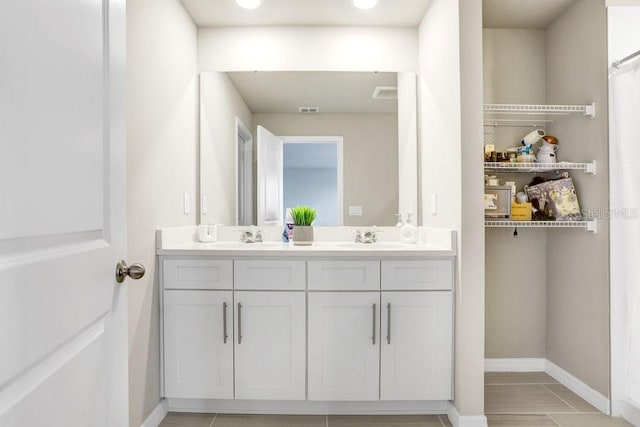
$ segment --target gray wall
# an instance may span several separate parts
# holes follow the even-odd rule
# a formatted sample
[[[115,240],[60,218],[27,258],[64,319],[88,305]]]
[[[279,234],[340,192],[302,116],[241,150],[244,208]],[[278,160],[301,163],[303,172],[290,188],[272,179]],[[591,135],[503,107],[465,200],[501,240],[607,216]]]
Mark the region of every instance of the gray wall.
[[[311,115],[289,114],[254,114],[253,119],[254,126],[261,125],[277,136],[343,136],[343,162],[344,225],[395,225],[397,221],[395,215],[398,211],[398,120],[396,114],[317,114]],[[348,216],[348,205],[363,206],[363,216]]]
[[[148,270],[144,278],[128,284],[130,426],[140,426],[160,401],[159,316],[155,244],[155,229],[195,224],[196,168],[196,118],[197,95],[196,72],[196,28],[178,0],[128,0],[127,5],[127,168],[128,261],[143,263]],[[185,216],[182,211],[182,193],[190,193],[192,202],[191,213]]]
[[[547,232],[543,229],[519,229],[517,239],[513,237],[513,229],[486,229],[485,252],[486,304],[485,358],[523,358],[546,357],[546,262]],[[484,103],[544,104],[546,100],[546,38],[544,30],[492,29],[483,29]],[[517,145],[520,138],[531,129],[516,127],[485,127],[486,139],[492,138],[498,150]],[[499,174],[499,179],[516,181],[519,192],[532,176],[528,174]]]
[[[252,129],[252,115],[243,99],[225,72],[206,72],[200,74],[200,105],[199,142],[200,167],[199,172],[200,195],[207,198],[207,213],[201,213],[200,223],[236,225],[236,162],[237,140],[236,117],[249,129]]]
[[[609,237],[608,221],[600,219],[597,234],[567,230],[559,230],[548,235],[547,316],[547,358],[605,396],[609,394],[609,269],[608,255]],[[591,210],[605,210],[608,206],[608,152],[607,37],[605,0],[576,1],[547,31],[547,103],[585,103],[596,102],[597,117],[593,119],[572,116],[559,121],[550,130],[560,138],[562,156],[579,160],[596,160],[598,165],[597,176],[588,176],[582,173],[573,173],[581,207]]]

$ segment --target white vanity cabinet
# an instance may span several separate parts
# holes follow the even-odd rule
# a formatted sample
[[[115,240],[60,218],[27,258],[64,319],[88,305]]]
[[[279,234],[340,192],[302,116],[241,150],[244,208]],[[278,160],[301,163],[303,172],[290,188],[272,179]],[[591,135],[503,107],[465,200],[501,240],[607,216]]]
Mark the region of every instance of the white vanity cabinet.
[[[309,400],[368,400],[447,400],[452,398],[453,303],[452,295],[453,267],[451,260],[377,260],[378,273],[371,261],[339,261],[333,264],[323,261],[309,261],[309,297],[308,394]],[[378,288],[376,292],[351,292],[363,289]],[[377,277],[377,284],[364,278]]]
[[[164,290],[164,365],[165,397],[233,399],[233,315],[233,291],[169,290]]]
[[[379,372],[380,350],[379,330],[380,320],[380,292],[319,292],[310,294],[308,298],[309,326],[308,359],[308,400],[334,401],[339,400],[355,401],[360,400],[379,400]]]
[[[288,256],[289,248],[281,256],[238,255],[223,259],[219,256],[161,256],[162,277],[164,396],[168,398],[170,407],[179,410],[207,409],[241,413],[258,407],[278,413],[289,407],[297,411],[344,410],[344,402],[352,402],[360,412],[384,410],[392,400],[395,410],[420,411],[428,401],[439,412],[452,397],[453,301],[454,257],[365,256],[303,255]]]
[[[235,399],[295,400],[305,400],[305,292],[282,292],[236,291],[235,296]]]
[[[305,398],[305,343],[306,339],[305,262],[301,260],[265,260],[163,259],[163,309],[164,393],[167,398],[300,400]]]
[[[452,354],[453,338],[452,291],[436,291],[386,292],[382,291],[381,333],[380,400],[447,400],[452,398]]]

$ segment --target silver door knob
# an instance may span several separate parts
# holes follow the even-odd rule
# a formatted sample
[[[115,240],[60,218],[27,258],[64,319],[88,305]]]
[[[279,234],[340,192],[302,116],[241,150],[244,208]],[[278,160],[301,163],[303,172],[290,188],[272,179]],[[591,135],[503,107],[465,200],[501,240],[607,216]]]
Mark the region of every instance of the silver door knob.
[[[135,263],[130,266],[127,265],[126,261],[120,260],[116,267],[116,279],[118,283],[123,283],[127,275],[133,279],[139,279],[143,277],[145,273],[145,267],[139,263]]]

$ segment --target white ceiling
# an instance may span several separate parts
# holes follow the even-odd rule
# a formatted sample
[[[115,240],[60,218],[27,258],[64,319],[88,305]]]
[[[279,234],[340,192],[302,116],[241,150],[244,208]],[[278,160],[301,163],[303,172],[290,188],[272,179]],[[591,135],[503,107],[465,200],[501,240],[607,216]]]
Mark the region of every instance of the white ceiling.
[[[398,26],[417,27],[429,6],[432,0],[381,0],[377,6],[369,10],[361,10],[352,6],[350,0],[265,0],[262,6],[254,10],[245,10],[236,5],[235,0],[180,0],[197,26],[284,26],[288,25],[307,26],[343,26]],[[517,28],[546,29],[574,0],[483,0],[483,26],[489,28]]]
[[[348,72],[231,72],[227,74],[240,93],[252,113],[297,113],[299,106],[320,107],[320,113],[397,113],[397,100],[381,100],[371,99],[375,86],[397,86],[397,73]]]
[[[405,26],[414,27],[418,25],[427,10],[431,0],[380,0],[377,6],[369,10],[361,10],[352,6],[350,0],[265,0],[262,6],[254,10],[245,10],[236,5],[235,0],[180,0],[197,26],[241,26],[312,25],[379,26]]]
[[[563,11],[567,9],[574,0],[483,0],[483,27],[488,28],[517,28],[526,29],[546,29]]]

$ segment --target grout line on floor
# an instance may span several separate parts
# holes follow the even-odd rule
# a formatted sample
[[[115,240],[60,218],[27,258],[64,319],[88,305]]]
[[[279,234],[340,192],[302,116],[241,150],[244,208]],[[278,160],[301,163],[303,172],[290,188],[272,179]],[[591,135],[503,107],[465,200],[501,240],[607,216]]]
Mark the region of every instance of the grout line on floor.
[[[440,414],[437,414],[437,417],[440,422],[442,426],[442,427],[446,427],[445,423],[444,423],[443,419],[442,419]]]
[[[562,427],[560,423],[556,420],[549,414],[546,414],[557,426]]]
[[[218,414],[216,414],[218,413],[214,414],[214,416],[209,427],[213,427],[213,426]]]
[[[485,386],[506,386],[527,385],[556,385],[561,383],[556,382],[552,382],[542,383],[538,382],[530,383],[526,383],[522,382],[524,383],[485,383]]]
[[[544,385],[541,386],[559,399],[567,405],[577,413],[581,412],[579,411],[568,402],[557,394]]]
[[[534,412],[530,411],[518,412],[512,412],[503,411],[499,412],[485,412],[486,415],[549,415],[553,414],[558,415],[565,415],[588,414],[597,414],[595,413],[590,413],[568,412],[553,411],[551,412]]]
[[[326,416],[325,414],[326,426],[327,427],[329,427],[328,413]]]

